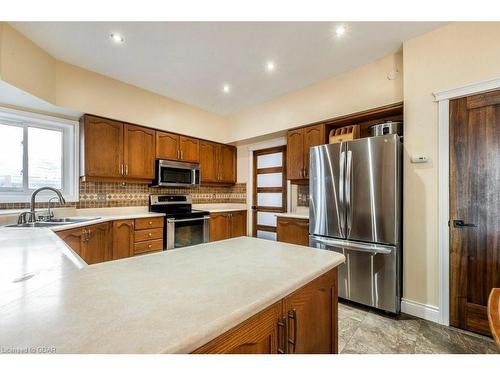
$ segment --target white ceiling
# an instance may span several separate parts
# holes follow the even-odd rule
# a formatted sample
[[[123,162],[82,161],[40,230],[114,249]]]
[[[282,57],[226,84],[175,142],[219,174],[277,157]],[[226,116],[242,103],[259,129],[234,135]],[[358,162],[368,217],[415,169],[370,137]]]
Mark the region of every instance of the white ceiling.
[[[443,23],[419,22],[361,22],[345,23],[348,32],[341,38],[336,38],[335,29],[339,23],[328,22],[142,22],[15,22],[11,25],[60,60],[127,82],[140,87],[222,115],[230,114],[362,65],[396,51],[401,47],[403,41],[438,27]],[[109,37],[111,32],[122,34],[126,41],[121,45],[114,44]],[[269,59],[276,63],[276,71],[270,75],[264,65]],[[221,91],[223,83],[231,84],[231,92],[228,96]]]

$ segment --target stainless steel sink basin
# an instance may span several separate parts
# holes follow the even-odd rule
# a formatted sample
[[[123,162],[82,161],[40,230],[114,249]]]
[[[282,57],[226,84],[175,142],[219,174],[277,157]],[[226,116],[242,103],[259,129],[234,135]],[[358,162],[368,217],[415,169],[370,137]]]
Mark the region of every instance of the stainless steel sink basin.
[[[65,225],[83,222],[95,220],[100,219],[100,217],[69,217],[65,218],[53,218],[49,221],[38,221],[33,223],[29,223],[17,224],[6,225],[6,227],[17,228],[39,228],[55,226],[61,225]]]

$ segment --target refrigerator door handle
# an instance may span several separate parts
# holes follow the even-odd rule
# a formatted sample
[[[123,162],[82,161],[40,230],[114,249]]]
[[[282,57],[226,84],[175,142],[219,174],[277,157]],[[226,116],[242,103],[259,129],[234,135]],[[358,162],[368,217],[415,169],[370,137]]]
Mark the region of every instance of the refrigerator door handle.
[[[351,200],[352,196],[351,182],[352,176],[352,151],[348,150],[347,153],[346,179],[346,200],[347,222],[347,237],[349,237],[351,231],[352,219],[352,204]]]
[[[345,151],[341,151],[339,161],[339,193],[340,221],[339,219],[340,225],[340,233],[342,237],[345,237],[345,222],[344,199],[345,176]]]
[[[328,246],[336,247],[345,249],[350,250],[370,253],[374,255],[378,254],[387,255],[391,254],[394,247],[390,246],[386,246],[377,244],[369,244],[353,243],[352,241],[340,240],[329,239],[323,238],[316,236],[310,236],[310,240],[311,239],[318,242]]]

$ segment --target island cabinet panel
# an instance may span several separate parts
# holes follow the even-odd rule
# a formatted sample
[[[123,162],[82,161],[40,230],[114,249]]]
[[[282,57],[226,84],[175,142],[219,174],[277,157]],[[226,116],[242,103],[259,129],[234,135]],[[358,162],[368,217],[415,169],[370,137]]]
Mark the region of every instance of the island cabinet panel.
[[[129,257],[133,255],[134,245],[134,220],[116,220],[118,221],[113,221],[112,226],[113,230],[112,235],[112,259],[114,260]]]
[[[280,301],[257,314],[201,347],[193,352],[199,354],[276,354],[278,351],[278,334],[284,335],[283,328],[278,329],[278,322],[282,317],[282,302]]]
[[[325,133],[325,124],[318,124],[320,125],[315,125],[288,131],[287,136],[287,179],[292,180],[304,180],[309,178],[309,159],[310,147],[325,144],[326,140]]]
[[[309,220],[305,219],[282,217],[277,217],[277,241],[306,246],[310,245],[309,244]]]
[[[110,233],[110,227],[109,223],[104,223],[88,226],[85,228],[87,232],[86,237],[82,251],[82,259],[84,259],[86,263],[93,264],[107,261],[112,259],[111,252],[112,243]]]
[[[180,160],[188,162],[199,162],[200,158],[199,157],[199,139],[183,136],[179,136],[179,150]]]
[[[336,268],[324,274],[277,302],[257,313],[238,325],[197,349],[193,353],[250,354],[334,354],[338,352],[338,307],[337,270]]]
[[[122,178],[123,154],[123,123],[107,119],[100,118],[92,116],[83,116],[81,123],[81,149],[83,150],[81,164],[82,175],[89,177],[112,178]]]
[[[171,160],[178,160],[179,152],[179,135],[174,134],[160,131],[156,131],[156,159]]]
[[[247,211],[232,211],[230,212],[226,212],[210,213],[210,241],[212,242],[236,237],[245,236],[247,235]]]
[[[218,146],[216,143],[205,141],[200,141],[200,179],[201,183],[217,183],[219,175],[218,164]]]
[[[124,159],[125,169],[124,174],[126,178],[148,179],[150,180],[154,179],[155,144],[155,130],[133,125],[125,124],[124,133]]]

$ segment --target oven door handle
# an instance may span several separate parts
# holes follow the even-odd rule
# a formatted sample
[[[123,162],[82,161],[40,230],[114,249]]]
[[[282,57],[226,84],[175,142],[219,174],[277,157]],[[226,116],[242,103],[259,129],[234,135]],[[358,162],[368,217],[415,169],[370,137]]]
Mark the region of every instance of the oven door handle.
[[[209,220],[210,218],[210,216],[205,216],[203,217],[194,218],[182,219],[167,219],[167,223],[172,223],[187,222],[203,220]]]

